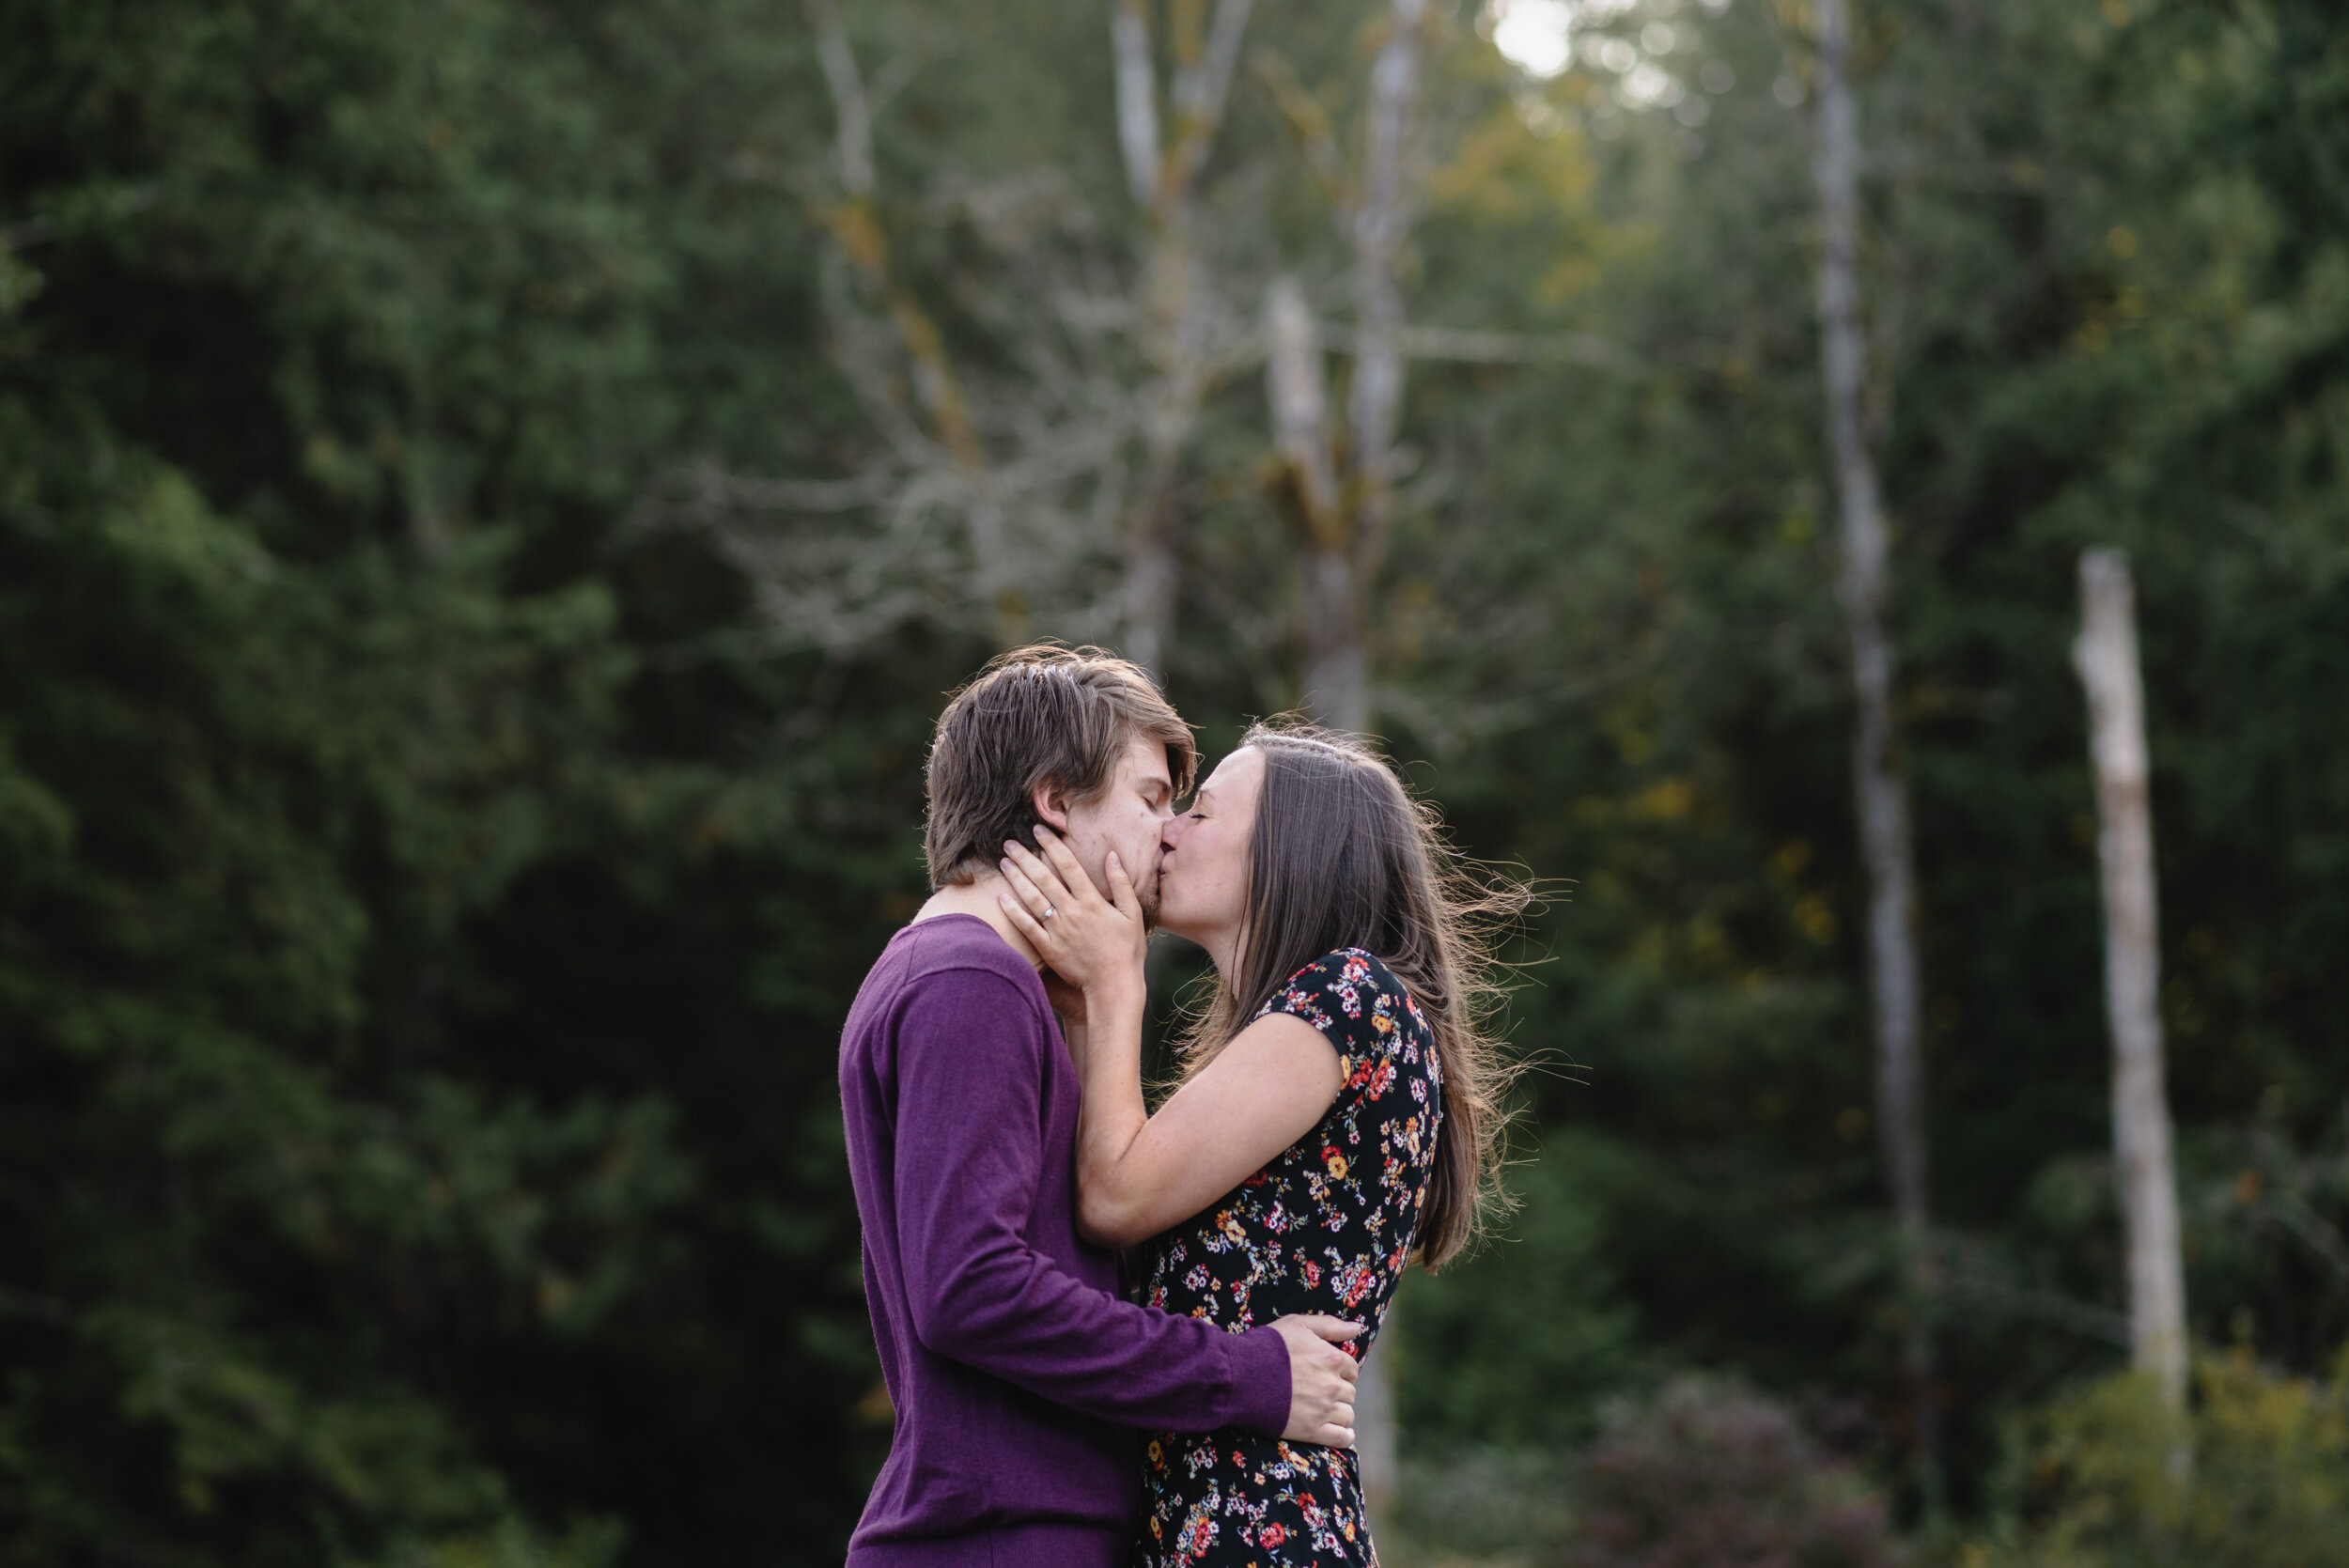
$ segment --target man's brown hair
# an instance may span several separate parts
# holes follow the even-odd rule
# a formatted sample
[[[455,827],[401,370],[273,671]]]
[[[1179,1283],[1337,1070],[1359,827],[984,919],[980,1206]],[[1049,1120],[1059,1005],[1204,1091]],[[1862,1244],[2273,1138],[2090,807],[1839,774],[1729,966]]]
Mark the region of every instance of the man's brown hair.
[[[926,848],[932,889],[970,880],[999,859],[1007,840],[1035,846],[1034,792],[1048,784],[1076,804],[1100,798],[1131,741],[1144,739],[1163,744],[1174,793],[1189,794],[1197,766],[1192,734],[1141,667],[1097,647],[1037,644],[1003,653],[954,695],[938,723],[927,761]]]

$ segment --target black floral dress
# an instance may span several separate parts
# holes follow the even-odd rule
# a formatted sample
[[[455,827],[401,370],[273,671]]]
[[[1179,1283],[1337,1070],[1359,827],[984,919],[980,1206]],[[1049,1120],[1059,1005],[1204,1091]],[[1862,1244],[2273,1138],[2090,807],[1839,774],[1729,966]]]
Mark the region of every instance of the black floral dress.
[[[1291,1313],[1323,1312],[1369,1326],[1347,1348],[1359,1358],[1369,1349],[1410,1250],[1430,1183],[1441,1117],[1441,1078],[1432,1031],[1414,1001],[1382,962],[1362,950],[1334,952],[1298,972],[1262,1011],[1289,1013],[1322,1031],[1338,1048],[1346,1078],[1335,1103],[1313,1131],[1224,1198],[1153,1243],[1145,1286],[1148,1304],[1217,1322],[1235,1333]],[[1376,1565],[1353,1452],[1264,1438],[1227,1428],[1207,1435],[1156,1433],[1146,1445],[1144,1520],[1135,1558],[1141,1568]]]

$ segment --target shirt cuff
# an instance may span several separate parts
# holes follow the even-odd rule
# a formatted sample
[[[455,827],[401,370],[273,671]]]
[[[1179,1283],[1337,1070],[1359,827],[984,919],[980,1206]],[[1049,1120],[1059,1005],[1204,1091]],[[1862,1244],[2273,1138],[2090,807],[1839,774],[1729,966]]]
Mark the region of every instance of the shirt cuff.
[[[1279,1438],[1288,1424],[1292,1397],[1290,1360],[1285,1340],[1269,1327],[1260,1327],[1229,1338],[1229,1357],[1237,1406],[1230,1424],[1267,1437]]]

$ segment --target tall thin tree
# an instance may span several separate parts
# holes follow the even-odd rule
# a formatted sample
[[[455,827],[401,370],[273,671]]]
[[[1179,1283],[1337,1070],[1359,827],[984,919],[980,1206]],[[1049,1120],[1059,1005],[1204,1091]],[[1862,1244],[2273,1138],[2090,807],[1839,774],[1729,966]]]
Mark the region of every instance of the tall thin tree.
[[[1367,671],[1355,582],[1343,575],[1352,567],[1349,518],[1342,503],[1339,474],[1332,461],[1322,350],[1314,316],[1296,279],[1283,276],[1268,288],[1266,311],[1268,391],[1284,505],[1300,530],[1305,576],[1299,589],[1308,621],[1318,610],[1348,614],[1351,637],[1343,649],[1360,671]],[[1356,1397],[1356,1444],[1366,1504],[1374,1520],[1391,1515],[1396,1483],[1397,1448],[1392,1375],[1393,1307],[1390,1304],[1381,1353],[1364,1361]],[[1307,709],[1322,723],[1361,732],[1369,722],[1367,678],[1332,688],[1325,665],[1307,664]],[[1336,602],[1316,605],[1313,597],[1318,587],[1333,594]]]
[[[1935,1272],[1930,1250],[1921,966],[1917,939],[1913,830],[1892,728],[1893,646],[1890,631],[1890,542],[1868,432],[1869,378],[1860,284],[1858,117],[1851,86],[1852,28],[1846,0],[1817,0],[1816,133],[1813,163],[1821,233],[1816,286],[1826,386],[1826,422],[1842,525],[1838,592],[1846,625],[1855,706],[1851,767],[1859,836],[1867,886],[1866,950],[1871,982],[1878,1134],[1887,1181],[1897,1221],[1905,1303],[1903,1351],[1920,1472],[1930,1504],[1938,1495],[1937,1423],[1932,1391]]]
[[[2083,626],[2072,654],[2088,696],[2100,826],[2098,843],[2107,931],[2106,987],[2112,1043],[2112,1115],[2119,1190],[2124,1224],[2130,1328],[2134,1364],[2155,1376],[2171,1410],[2183,1408],[2187,1367],[2184,1277],[2158,994],[2157,894],[2150,813],[2149,768],[2132,579],[2124,554],[2115,549],[2084,551],[2078,565]]]
[[[1317,330],[1304,295],[1293,279],[1276,279],[1267,299],[1268,388],[1284,498],[1299,533],[1299,594],[1304,706],[1316,720],[1339,730],[1367,733],[1375,718],[1366,598],[1384,553],[1393,510],[1394,453],[1405,381],[1403,256],[1415,211],[1413,179],[1420,85],[1429,21],[1425,0],[1390,0],[1385,33],[1372,66],[1364,114],[1359,179],[1344,214],[1357,318],[1343,471],[1334,460]],[[1392,1516],[1398,1478],[1391,1307],[1387,1353],[1365,1360],[1357,1403],[1357,1446],[1366,1503],[1374,1519]],[[1315,162],[1333,167],[1335,149],[1323,146]]]
[[[1179,6],[1170,30],[1172,132],[1162,145],[1156,65],[1144,0],[1116,0],[1111,18],[1120,139],[1129,191],[1144,219],[1141,339],[1149,377],[1139,391],[1141,470],[1123,524],[1119,634],[1125,654],[1160,675],[1174,622],[1179,558],[1175,497],[1183,464],[1206,399],[1229,366],[1211,318],[1196,230],[1196,188],[1224,112],[1253,0],[1221,0],[1203,35],[1196,6]]]
[[[1343,467],[1339,467],[1320,388],[1324,372],[1310,314],[1293,284],[1278,281],[1268,296],[1268,379],[1284,498],[1299,534],[1299,604],[1304,706],[1320,722],[1349,732],[1366,732],[1375,719],[1366,616],[1368,588],[1384,556],[1392,516],[1396,442],[1405,381],[1404,252],[1415,214],[1414,169],[1420,86],[1429,19],[1425,0],[1390,0],[1384,36],[1373,61],[1365,101],[1360,169],[1343,210],[1343,233],[1350,256],[1356,318]],[[1299,118],[1316,165],[1334,170],[1338,155],[1309,111]]]

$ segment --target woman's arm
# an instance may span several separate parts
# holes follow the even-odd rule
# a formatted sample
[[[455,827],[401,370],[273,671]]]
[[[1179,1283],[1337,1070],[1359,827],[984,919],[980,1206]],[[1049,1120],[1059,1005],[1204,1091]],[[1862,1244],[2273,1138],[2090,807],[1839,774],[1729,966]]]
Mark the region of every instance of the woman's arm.
[[[1104,901],[1064,845],[1041,832],[1046,860],[1015,846],[1004,869],[1015,894],[1003,907],[1048,964],[1084,992],[1086,1021],[1077,1164],[1080,1232],[1097,1245],[1123,1247],[1137,1244],[1196,1214],[1280,1155],[1321,1120],[1344,1084],[1337,1048],[1311,1025],[1285,1014],[1270,1014],[1246,1028],[1153,1116],[1146,1113],[1141,1087],[1141,1039],[1146,996],[1138,964],[1117,961],[1140,931],[1140,907],[1114,855],[1107,864],[1112,897]]]
[[[1153,1115],[1145,1115],[1140,1089],[1139,1031],[1115,1062],[1104,1058],[1119,1048],[1096,1035],[1095,1060],[1086,1080],[1078,1162],[1081,1231],[1094,1243],[1114,1247],[1136,1245],[1197,1214],[1281,1155],[1319,1122],[1344,1084],[1339,1053],[1314,1027],[1285,1014],[1272,1014],[1252,1023]]]

